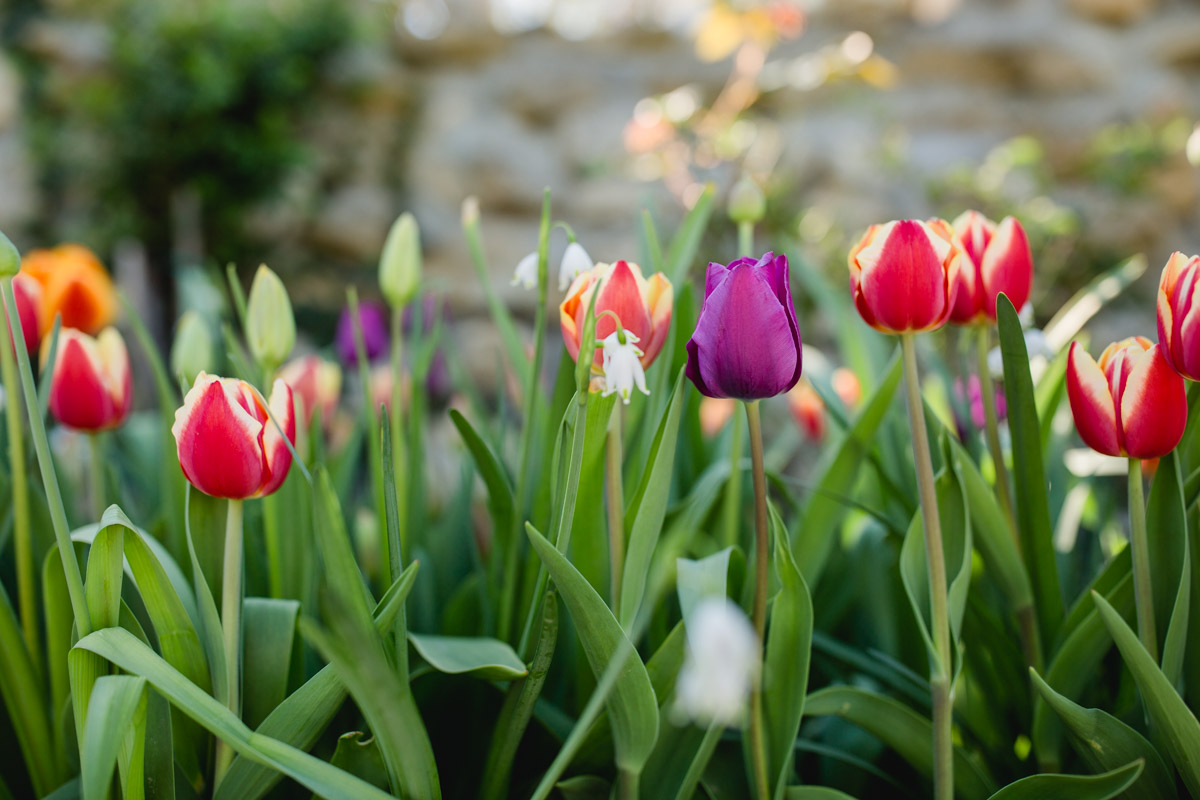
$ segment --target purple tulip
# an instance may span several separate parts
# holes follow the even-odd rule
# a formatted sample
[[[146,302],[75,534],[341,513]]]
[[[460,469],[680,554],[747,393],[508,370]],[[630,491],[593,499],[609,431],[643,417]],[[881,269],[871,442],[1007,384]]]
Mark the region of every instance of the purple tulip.
[[[686,374],[702,394],[711,397],[728,397],[749,401],[778,395],[788,391],[801,376],[801,342],[790,292],[787,257],[769,252],[756,262],[752,257],[739,259],[726,266],[710,262],[706,272],[705,295],[694,334],[687,344]]]
[[[388,354],[390,340],[389,335],[388,310],[383,304],[372,301],[364,301],[359,304],[359,319],[362,329],[367,360],[372,362]],[[346,307],[341,313],[336,330],[335,345],[340,358],[346,365],[355,365],[357,361],[355,342],[354,323],[350,308]]]

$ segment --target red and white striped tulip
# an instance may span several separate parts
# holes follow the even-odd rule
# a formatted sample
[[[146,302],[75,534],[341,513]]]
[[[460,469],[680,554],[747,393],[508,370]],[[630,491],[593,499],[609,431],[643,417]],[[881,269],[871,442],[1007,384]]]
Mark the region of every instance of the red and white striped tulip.
[[[41,312],[42,294],[41,285],[33,278],[25,273],[19,273],[13,276],[13,287],[16,306],[27,351],[33,353],[39,345],[41,332],[39,321]]]
[[[864,320],[875,329],[892,334],[912,333],[939,328],[947,322],[954,306],[961,258],[950,225],[943,220],[935,219],[929,221],[901,220],[871,226],[849,254],[850,288],[855,306]]]
[[[316,411],[320,409],[324,426],[328,426],[338,406],[343,378],[339,365],[313,354],[309,354],[295,359],[284,365],[278,373],[278,377],[288,384],[301,401],[303,411],[305,428],[310,427]]]
[[[1196,297],[1200,281],[1200,256],[1189,257],[1176,251],[1168,261],[1163,271],[1157,299],[1159,340],[1168,363],[1182,376],[1191,380],[1200,380],[1200,297]]]
[[[1167,455],[1181,440],[1186,425],[1187,403],[1184,381],[1171,367],[1164,354],[1164,348],[1143,337],[1131,337],[1107,346],[1097,363],[1077,342],[1071,344],[1066,371],[1068,396],[1077,429],[1083,441],[1093,449],[1107,455],[1149,459]]]
[[[123,338],[115,328],[107,327],[95,338],[73,328],[62,328],[59,335],[57,354],[52,368],[48,410],[60,424],[83,431],[101,431],[119,426],[127,416],[132,403],[132,382],[128,352]]]
[[[172,431],[176,439],[180,464],[187,480],[200,491],[212,496],[233,499],[243,499],[268,495],[276,491],[286,478],[293,457],[286,441],[296,444],[296,421],[292,389],[281,379],[275,379],[268,403],[270,414],[250,385],[241,380],[218,377],[201,372],[176,413]]]
[[[963,260],[957,274],[958,284],[950,320],[957,325],[996,321],[996,303],[998,295],[1003,292],[1019,311],[1028,301],[1031,289],[1033,272],[1032,256],[1026,234],[1019,221],[1010,216],[1003,219],[998,225],[978,212],[971,210],[963,213],[953,223],[955,242],[963,254]]]

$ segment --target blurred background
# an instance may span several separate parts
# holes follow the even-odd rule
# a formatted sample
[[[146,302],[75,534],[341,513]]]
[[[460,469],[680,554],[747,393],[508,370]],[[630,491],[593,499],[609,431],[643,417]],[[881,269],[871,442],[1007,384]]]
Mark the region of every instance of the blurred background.
[[[758,241],[795,251],[842,286],[847,246],[869,222],[978,208],[994,217],[1016,213],[1030,231],[1037,263],[1034,302],[1039,322],[1095,274],[1137,251],[1147,254],[1150,268],[1136,289],[1106,312],[1115,335],[1154,332],[1152,295],[1170,251],[1200,252],[1200,5],[1191,0],[291,0],[5,0],[0,9],[0,225],[23,251],[74,240],[96,249],[165,339],[182,307],[220,304],[219,267],[235,262],[245,276],[265,261],[289,283],[300,326],[318,346],[329,341],[349,283],[372,296],[377,253],[396,214],[411,209],[423,229],[428,290],[445,299],[459,345],[495,340],[460,230],[460,205],[469,194],[479,197],[487,253],[496,282],[517,312],[530,320],[535,295],[508,286],[515,263],[534,247],[542,187],[553,189],[555,218],[569,222],[594,259],[639,258],[643,207],[668,230],[711,181],[722,198],[739,175],[750,173],[769,193],[769,219]],[[735,231],[719,212],[700,253],[717,261],[733,257]],[[495,346],[460,348],[473,376],[485,384],[495,379]],[[812,309],[803,309],[806,342],[829,335]]]

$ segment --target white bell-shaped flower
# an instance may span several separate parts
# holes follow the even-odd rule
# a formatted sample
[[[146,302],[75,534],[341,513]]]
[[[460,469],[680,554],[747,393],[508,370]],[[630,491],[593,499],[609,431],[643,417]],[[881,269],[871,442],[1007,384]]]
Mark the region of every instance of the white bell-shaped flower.
[[[515,269],[511,285],[520,286],[525,289],[536,289],[538,284],[538,253],[535,251],[522,258],[518,263]]]
[[[626,342],[621,342],[621,331],[617,330],[607,336],[603,341],[602,368],[605,386],[602,396],[609,396],[615,392],[620,396],[624,404],[629,404],[632,392],[635,387],[646,395],[650,395],[646,385],[644,370],[640,360],[644,353],[636,344],[639,338],[627,330],[622,332]]]
[[[694,721],[705,725],[713,723],[728,726],[740,726],[745,716],[748,698],[760,675],[761,661],[759,641],[754,629],[744,612],[725,597],[711,597],[699,602],[686,626],[687,644],[684,663],[678,676],[673,714],[677,719]]]
[[[573,241],[566,246],[560,265],[559,276],[559,290],[564,291],[568,288],[577,276],[592,269],[596,265],[582,245]]]

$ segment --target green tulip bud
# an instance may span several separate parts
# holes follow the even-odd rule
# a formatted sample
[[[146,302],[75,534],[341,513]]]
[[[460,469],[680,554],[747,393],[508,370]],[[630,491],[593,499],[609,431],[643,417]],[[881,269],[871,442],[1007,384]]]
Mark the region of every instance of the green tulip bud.
[[[202,315],[194,310],[187,310],[179,320],[170,352],[170,363],[173,374],[180,377],[190,386],[200,372],[212,372],[215,368],[215,356],[213,339],[210,327]]]
[[[728,212],[730,219],[736,223],[756,223],[762,220],[766,211],[766,197],[760,186],[753,180],[747,176],[743,176],[733,187],[730,193],[728,204]]]
[[[20,270],[21,262],[20,254],[16,248],[3,232],[0,232],[0,277],[11,277],[17,274]]]
[[[410,302],[416,294],[420,281],[422,261],[419,226],[412,214],[406,212],[397,219],[390,229],[381,254],[379,269],[379,280],[382,293],[393,308],[402,308]]]
[[[291,305],[286,289],[277,275],[265,265],[260,265],[251,286],[247,304],[246,337],[250,351],[259,364],[272,374],[289,356],[295,344],[296,336],[295,322]]]

